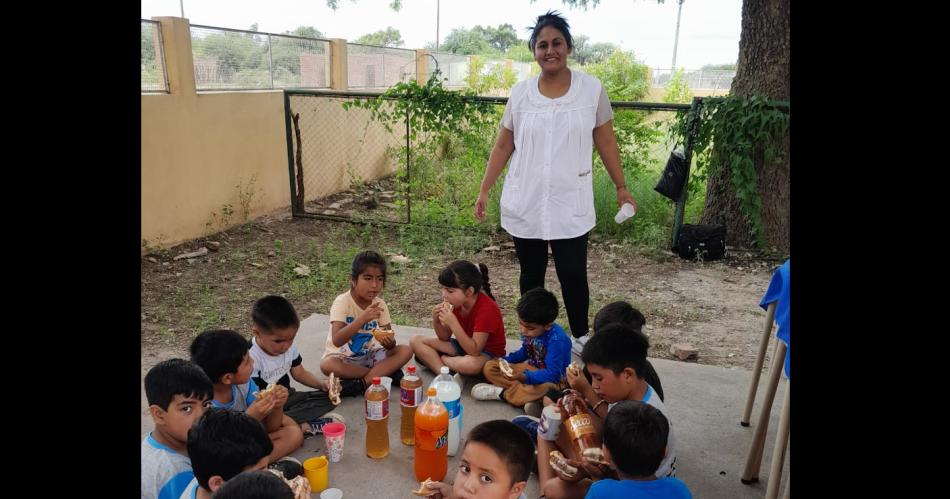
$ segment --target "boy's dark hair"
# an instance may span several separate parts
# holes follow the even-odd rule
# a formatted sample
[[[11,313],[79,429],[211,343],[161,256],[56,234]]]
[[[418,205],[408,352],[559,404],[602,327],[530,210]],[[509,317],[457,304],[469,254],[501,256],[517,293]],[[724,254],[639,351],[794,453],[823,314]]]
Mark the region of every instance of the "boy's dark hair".
[[[280,471],[285,479],[291,480],[299,476],[304,475],[304,470],[301,464],[295,461],[289,460],[279,460],[269,466],[269,469]]]
[[[252,307],[251,316],[254,323],[261,332],[269,332],[278,329],[284,329],[290,327],[299,327],[300,323],[299,318],[292,304],[286,299],[280,296],[270,295],[257,300]]]
[[[504,420],[491,420],[477,425],[471,430],[466,439],[465,444],[476,442],[486,445],[496,453],[500,460],[506,464],[512,479],[512,484],[522,481],[527,481],[531,472],[535,460],[534,443],[525,431],[510,421]]]
[[[646,320],[642,313],[626,301],[617,301],[608,304],[601,308],[595,316],[593,323],[593,329],[595,333],[600,329],[611,323],[617,322],[625,324],[630,326],[637,331],[642,331],[643,326],[646,324]]]
[[[374,251],[368,250],[358,253],[354,258],[351,268],[351,280],[356,280],[365,270],[368,266],[377,266],[381,271],[384,283],[386,282],[387,268],[387,262],[380,254]]]
[[[621,401],[608,412],[604,425],[603,441],[612,456],[612,461],[619,470],[632,477],[646,477],[654,474],[664,457],[669,431],[668,420],[657,408],[638,401]]]
[[[523,322],[541,325],[545,325],[554,321],[557,317],[559,309],[559,304],[554,294],[544,288],[540,287],[526,291],[521,297],[517,305],[517,312],[518,316]]]
[[[240,473],[220,487],[211,497],[215,499],[294,499],[294,494],[291,488],[286,482],[270,471],[264,470],[256,470]]]
[[[642,379],[649,345],[649,341],[644,334],[625,324],[617,323],[611,323],[596,331],[583,347],[581,358],[585,364],[597,364],[618,374],[625,368],[630,367],[636,371],[638,378]]]
[[[249,349],[249,342],[237,332],[230,330],[207,330],[196,336],[190,347],[191,360],[203,369],[213,383],[219,383],[224,374],[235,373],[242,362]]]
[[[244,469],[257,463],[272,452],[273,444],[261,423],[244,413],[221,408],[209,408],[188,432],[187,448],[193,471],[199,485],[204,489],[209,490],[208,482],[212,476],[219,476],[226,481],[241,473]]]
[[[573,50],[573,40],[569,29],[569,25],[564,17],[557,11],[550,10],[546,13],[537,17],[535,25],[526,28],[532,31],[528,41],[528,46],[531,51],[534,52],[537,37],[543,28],[549,26],[554,28],[561,32],[569,48]]]
[[[483,289],[487,295],[497,302],[491,291],[488,274],[488,269],[486,265],[482,263],[477,264],[464,260],[456,260],[451,263],[442,270],[438,277],[438,282],[443,286],[454,288],[465,289],[469,287],[473,287],[476,294]]]
[[[213,384],[208,375],[197,365],[187,360],[175,358],[159,362],[149,370],[144,379],[144,384],[148,405],[156,405],[166,411],[175,395],[179,395],[207,400],[213,398]]]

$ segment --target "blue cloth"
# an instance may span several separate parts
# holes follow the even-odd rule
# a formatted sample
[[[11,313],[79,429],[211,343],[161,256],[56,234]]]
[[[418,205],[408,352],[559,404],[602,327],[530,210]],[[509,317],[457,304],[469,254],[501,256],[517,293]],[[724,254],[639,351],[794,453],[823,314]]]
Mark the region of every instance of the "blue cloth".
[[[777,301],[774,319],[778,326],[777,337],[787,345],[788,349],[786,355],[784,368],[786,376],[790,379],[790,258],[774,272],[772,279],[767,290],[760,303],[760,307],[767,310],[769,304]]]
[[[562,327],[554,322],[552,327],[539,336],[534,338],[522,336],[522,348],[505,356],[505,360],[513,364],[527,362],[537,370],[524,372],[526,379],[525,384],[532,385],[547,383],[559,383],[564,376],[565,371],[571,360],[571,341]]]
[[[592,484],[584,499],[614,499],[639,498],[662,499],[691,499],[692,495],[685,483],[674,477],[667,477],[649,481],[623,480],[603,479]]]

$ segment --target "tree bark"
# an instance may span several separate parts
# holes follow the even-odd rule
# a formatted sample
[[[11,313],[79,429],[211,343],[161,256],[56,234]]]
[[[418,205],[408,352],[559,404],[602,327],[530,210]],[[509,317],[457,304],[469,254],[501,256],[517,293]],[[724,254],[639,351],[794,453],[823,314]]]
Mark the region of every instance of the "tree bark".
[[[773,100],[789,100],[790,45],[789,40],[789,0],[743,0],[742,25],[736,74],[731,87],[731,94],[739,96],[763,94]],[[779,157],[768,163],[764,161],[763,146],[757,146],[752,159],[758,178],[758,191],[761,201],[761,228],[768,250],[784,254],[789,253],[789,175],[790,169],[789,134],[787,131],[777,148]],[[709,176],[702,223],[722,223],[727,229],[727,243],[733,246],[754,247],[758,244],[732,185],[728,165],[721,161],[720,166]],[[713,148],[714,159],[720,157]]]

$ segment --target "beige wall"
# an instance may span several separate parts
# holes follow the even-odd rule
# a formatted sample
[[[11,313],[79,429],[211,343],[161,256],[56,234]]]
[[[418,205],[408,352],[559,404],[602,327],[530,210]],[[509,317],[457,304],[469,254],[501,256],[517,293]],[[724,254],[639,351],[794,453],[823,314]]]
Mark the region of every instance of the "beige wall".
[[[190,34],[186,18],[153,18],[161,23],[170,93],[166,94],[142,94],[141,99],[141,213],[143,249],[167,247],[181,242],[215,233],[245,221],[242,204],[249,204],[246,220],[280,209],[290,210],[290,194],[283,91],[196,92]],[[311,98],[304,100],[309,106],[300,106],[308,200],[349,187],[346,165],[352,164],[359,175],[369,180],[390,174],[395,166],[385,156],[385,145],[399,143],[400,139],[374,123],[369,127],[363,146],[359,144],[366,122],[363,110],[342,111],[339,99]],[[228,218],[224,213],[225,204],[234,212]]]
[[[250,191],[249,219],[288,205],[290,201],[282,91],[261,92],[149,95],[142,95],[141,171],[142,175],[142,238],[154,247],[167,246],[215,232],[244,220],[241,191]],[[234,212],[228,224],[224,224],[222,206],[230,204]]]

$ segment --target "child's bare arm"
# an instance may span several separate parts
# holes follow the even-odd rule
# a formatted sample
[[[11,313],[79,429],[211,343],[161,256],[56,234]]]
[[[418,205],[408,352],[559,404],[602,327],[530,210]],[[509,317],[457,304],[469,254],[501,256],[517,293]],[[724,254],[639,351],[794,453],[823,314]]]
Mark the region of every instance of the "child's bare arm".
[[[489,333],[478,332],[474,332],[471,338],[464,332],[459,324],[456,321],[452,328],[456,339],[461,347],[468,355],[479,356],[483,350],[489,336]]]
[[[309,387],[329,392],[329,388],[327,384],[327,380],[318,378],[316,375],[304,368],[302,364],[299,364],[291,368],[290,373],[294,380]]]
[[[432,314],[433,329],[434,329],[438,338],[443,341],[448,341],[452,335],[451,329],[445,325],[444,326],[440,320],[440,316],[445,305],[445,303],[440,303],[433,307]]]
[[[331,321],[331,333],[334,346],[340,347],[349,341],[353,335],[360,331],[366,323],[379,318],[382,312],[381,302],[375,302],[369,306],[349,324],[339,321]]]

